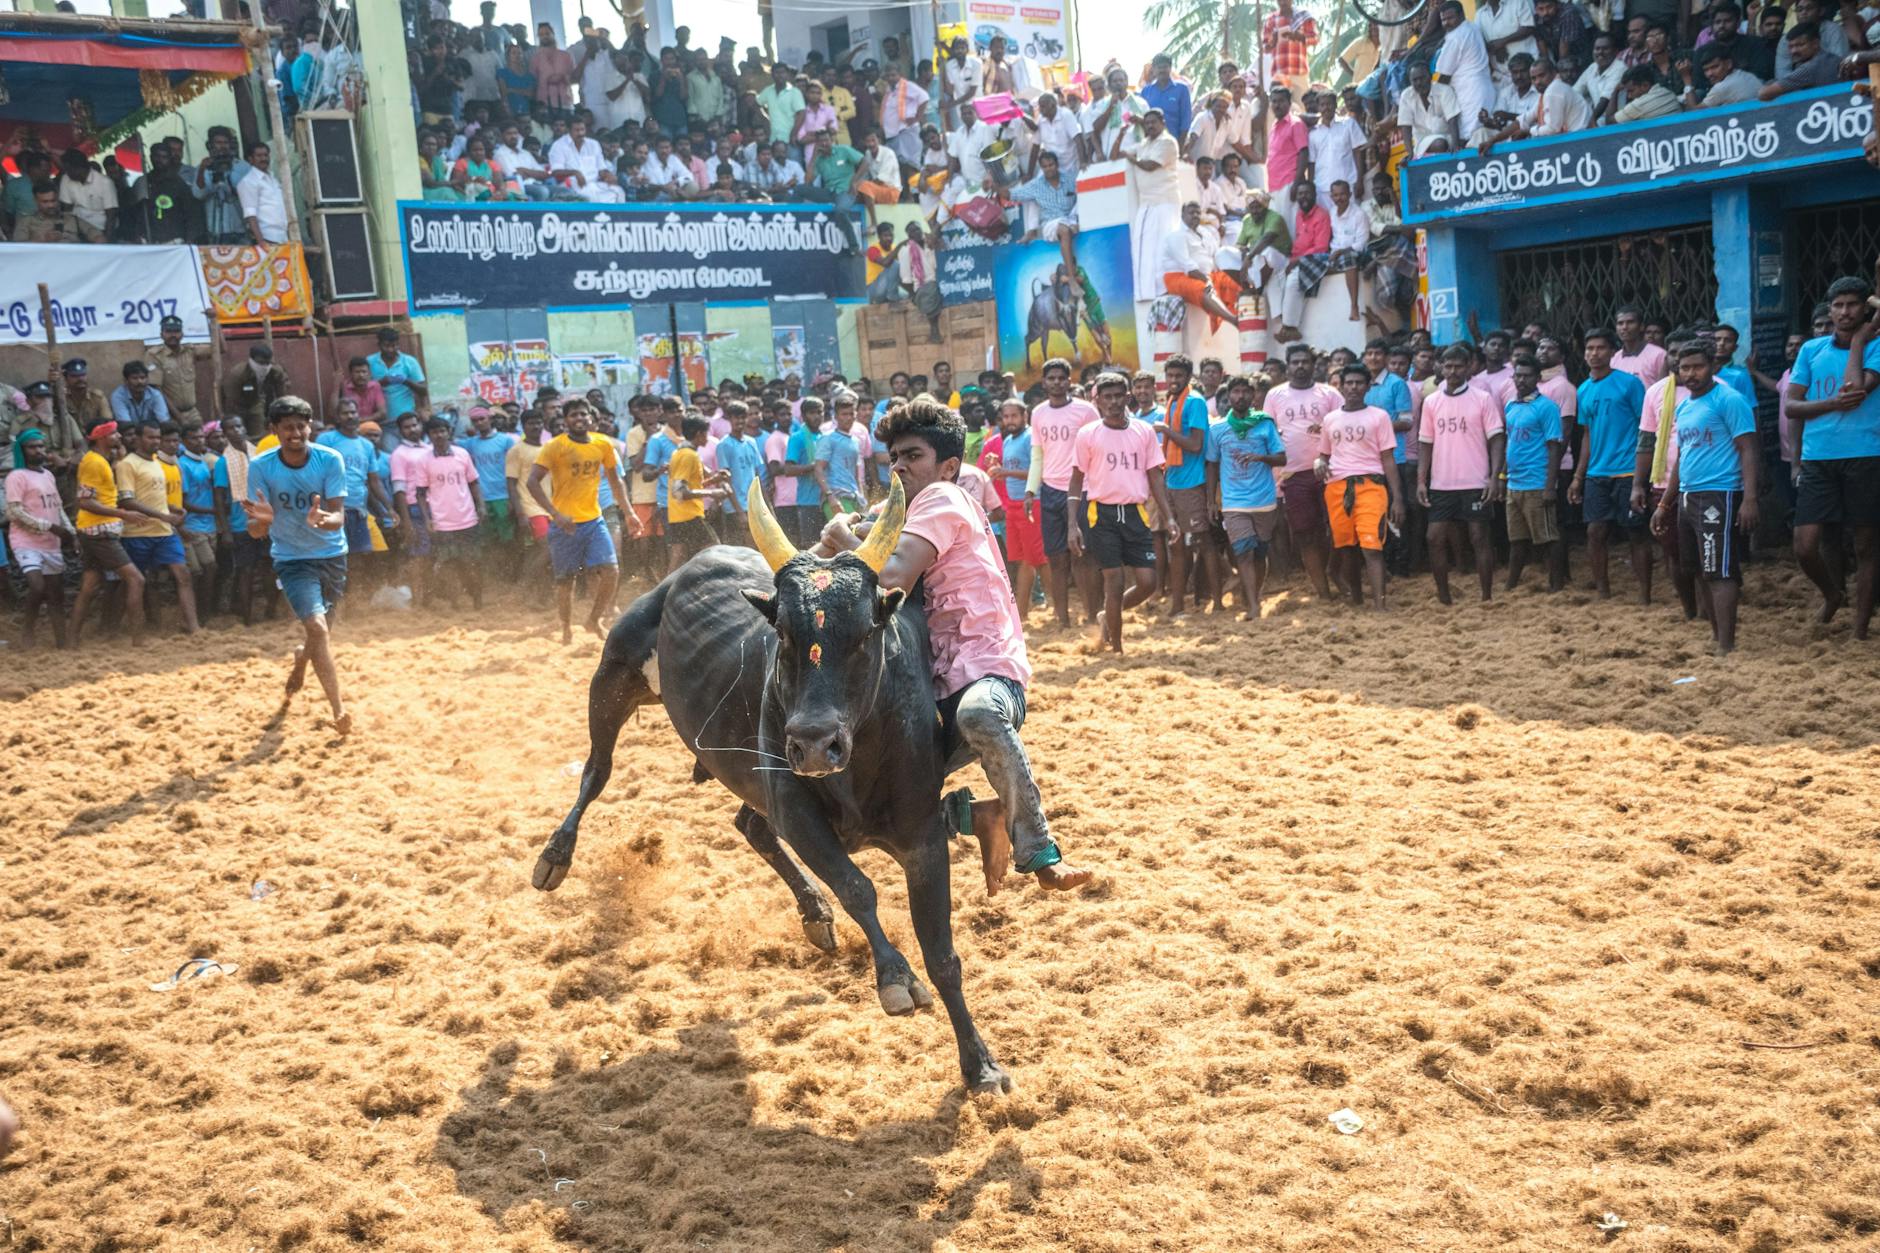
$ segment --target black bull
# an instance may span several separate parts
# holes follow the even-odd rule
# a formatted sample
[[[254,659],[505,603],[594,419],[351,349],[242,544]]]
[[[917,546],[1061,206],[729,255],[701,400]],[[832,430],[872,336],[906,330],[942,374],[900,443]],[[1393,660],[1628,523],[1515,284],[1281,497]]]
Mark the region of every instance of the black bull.
[[[733,824],[793,891],[809,941],[827,952],[836,950],[834,920],[827,900],[779,844],[778,836],[832,892],[870,942],[881,1006],[891,1016],[910,1013],[933,999],[879,925],[875,887],[851,859],[857,849],[873,846],[894,856],[906,874],[911,917],[927,971],[950,1017],[965,1083],[975,1092],[1009,1091],[1012,1084],[976,1030],[961,991],[961,967],[952,942],[948,838],[939,814],[944,748],[932,693],[930,652],[924,612],[878,585],[876,573],[892,548],[904,508],[898,481],[887,513],[861,551],[827,560],[791,549],[758,492],[752,495],[752,526],[762,552],[720,546],[707,549],[637,600],[612,628],[589,689],[590,750],[575,805],[547,843],[533,873],[536,888],[559,887],[571,863],[581,817],[609,780],[619,729],[635,708],[660,701],[696,762],[695,778],[715,777],[743,802]]]

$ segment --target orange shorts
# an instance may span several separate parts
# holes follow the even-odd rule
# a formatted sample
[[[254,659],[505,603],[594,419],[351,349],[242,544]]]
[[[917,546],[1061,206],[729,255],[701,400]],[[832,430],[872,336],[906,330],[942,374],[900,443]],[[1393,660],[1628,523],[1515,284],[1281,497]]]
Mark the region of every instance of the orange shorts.
[[[632,503],[630,507],[633,521],[630,533],[630,538],[646,538],[656,536],[663,533],[663,519],[658,516],[656,503]]]
[[[1189,304],[1200,307],[1206,291],[1210,286],[1227,309],[1235,309],[1242,290],[1240,284],[1225,271],[1214,270],[1207,282],[1179,272],[1164,272],[1164,284],[1167,292],[1178,296]]]
[[[1382,482],[1335,480],[1325,485],[1324,493],[1334,548],[1357,546],[1374,552],[1384,548],[1385,519],[1388,508],[1388,489]],[[1345,501],[1348,488],[1354,495],[1353,508],[1347,513]]]

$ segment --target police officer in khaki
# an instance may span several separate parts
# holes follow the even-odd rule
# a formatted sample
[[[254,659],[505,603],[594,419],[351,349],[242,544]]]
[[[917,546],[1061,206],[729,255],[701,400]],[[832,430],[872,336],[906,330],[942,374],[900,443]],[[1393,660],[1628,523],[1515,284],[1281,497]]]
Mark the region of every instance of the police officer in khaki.
[[[161,392],[174,422],[180,426],[198,424],[204,420],[197,400],[196,363],[209,357],[210,349],[205,345],[186,345],[182,343],[183,319],[171,314],[163,318],[160,324],[161,344],[149,350],[149,360],[152,373],[151,384]]]

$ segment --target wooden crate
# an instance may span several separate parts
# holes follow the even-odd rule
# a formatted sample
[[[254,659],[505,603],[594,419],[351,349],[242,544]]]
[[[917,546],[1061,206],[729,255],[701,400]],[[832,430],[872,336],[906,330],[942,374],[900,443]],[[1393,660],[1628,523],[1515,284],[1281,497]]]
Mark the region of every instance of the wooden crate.
[[[878,391],[885,391],[887,380],[895,371],[905,370],[911,374],[930,374],[934,363],[946,359],[953,367],[957,382],[971,381],[985,366],[988,350],[994,348],[996,337],[996,313],[991,301],[944,308],[940,318],[941,342],[932,343],[930,323],[909,305],[869,306],[859,312],[858,329],[863,374],[875,384]]]

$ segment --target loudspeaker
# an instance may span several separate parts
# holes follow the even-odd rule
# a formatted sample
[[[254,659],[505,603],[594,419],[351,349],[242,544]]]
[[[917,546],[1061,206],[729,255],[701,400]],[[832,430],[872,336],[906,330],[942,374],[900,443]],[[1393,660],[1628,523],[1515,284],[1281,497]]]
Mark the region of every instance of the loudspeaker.
[[[314,212],[321,240],[320,249],[328,291],[332,300],[370,299],[378,296],[369,215],[365,208],[352,209],[321,209]]]
[[[303,112],[297,115],[296,124],[300,134],[300,150],[305,159],[307,188],[311,203],[317,206],[363,203],[363,185],[355,136],[353,115],[345,111],[327,110]]]

